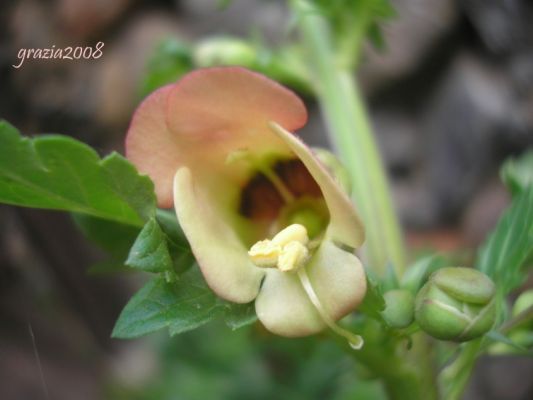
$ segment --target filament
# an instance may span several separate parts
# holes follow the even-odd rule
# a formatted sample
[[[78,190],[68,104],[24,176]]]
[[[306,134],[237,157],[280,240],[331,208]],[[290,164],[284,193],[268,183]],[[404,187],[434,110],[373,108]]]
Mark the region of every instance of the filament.
[[[297,270],[299,279],[310,300],[313,304],[324,322],[330,329],[347,340],[349,344],[354,350],[358,350],[362,348],[364,341],[362,337],[351,332],[341,327],[328,315],[314,290],[304,267]]]

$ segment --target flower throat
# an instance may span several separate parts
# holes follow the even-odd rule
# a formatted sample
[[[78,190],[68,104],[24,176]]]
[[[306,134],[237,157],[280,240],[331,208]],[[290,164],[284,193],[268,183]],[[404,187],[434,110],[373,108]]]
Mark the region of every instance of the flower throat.
[[[274,268],[284,273],[296,273],[302,287],[324,323],[333,331],[346,339],[353,349],[361,349],[364,340],[359,336],[341,327],[330,317],[313,287],[305,268],[315,249],[319,246],[322,239],[324,230],[328,222],[327,210],[323,199],[306,197],[296,198],[273,168],[263,166],[259,170],[261,174],[276,190],[283,203],[278,212],[278,217],[273,224],[277,233],[272,238],[258,241],[251,247],[248,253],[253,263],[260,268]]]

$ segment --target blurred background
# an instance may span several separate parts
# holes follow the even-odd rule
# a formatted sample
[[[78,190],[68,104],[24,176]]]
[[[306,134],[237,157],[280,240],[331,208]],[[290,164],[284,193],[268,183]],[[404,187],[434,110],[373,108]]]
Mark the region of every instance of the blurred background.
[[[0,397],[7,400],[38,399],[380,399],[382,389],[372,380],[354,382],[354,363],[330,340],[291,340],[274,338],[255,325],[232,333],[227,327],[214,324],[170,340],[163,334],[132,341],[111,340],[109,336],[118,313],[145,277],[137,274],[115,276],[87,274],[89,267],[102,259],[102,253],[83,238],[67,214],[0,206]],[[527,0],[392,0],[398,16],[384,24],[385,50],[365,49],[359,76],[392,184],[395,202],[406,232],[406,239],[416,253],[429,249],[460,254],[466,261],[473,257],[472,249],[481,243],[510,199],[497,174],[503,160],[533,146],[533,3]],[[102,155],[114,149],[120,151],[132,112],[146,93],[183,72],[191,65],[190,45],[202,39],[219,34],[248,38],[260,32],[265,43],[274,46],[285,38],[289,15],[284,0],[236,0],[222,10],[215,0],[24,0],[0,2],[0,115],[27,135],[58,133],[72,136],[94,147]],[[466,399],[533,399],[533,359],[504,356],[481,359],[467,392]],[[18,49],[78,46],[92,46],[103,41],[103,56],[96,60],[27,60],[16,70]],[[317,106],[305,96],[311,115],[309,125],[299,133],[312,145],[329,146]]]

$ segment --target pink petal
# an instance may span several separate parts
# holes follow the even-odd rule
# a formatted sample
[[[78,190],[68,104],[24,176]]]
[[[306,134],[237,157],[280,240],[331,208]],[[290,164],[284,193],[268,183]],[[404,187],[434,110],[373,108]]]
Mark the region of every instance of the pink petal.
[[[144,100],[137,109],[132,119],[126,138],[125,148],[127,157],[137,168],[143,174],[148,174],[155,184],[155,191],[160,207],[167,208],[172,207],[172,179],[180,163],[180,157],[175,150],[179,145],[177,138],[168,130],[166,119],[166,106],[168,97],[173,85],[167,85],[155,91]]]
[[[291,131],[299,128],[305,124],[307,117],[305,106],[293,92],[261,75],[239,67],[205,68],[192,72],[175,84],[159,89],[142,102],[135,114],[126,138],[126,154],[142,173],[148,174],[154,182],[159,205],[167,208],[172,205],[172,180],[175,172],[181,165],[189,165],[192,169],[201,168],[212,173],[218,173],[225,161],[228,154],[239,149],[247,149],[256,153],[287,153],[287,146],[268,130],[268,121],[275,121]]]

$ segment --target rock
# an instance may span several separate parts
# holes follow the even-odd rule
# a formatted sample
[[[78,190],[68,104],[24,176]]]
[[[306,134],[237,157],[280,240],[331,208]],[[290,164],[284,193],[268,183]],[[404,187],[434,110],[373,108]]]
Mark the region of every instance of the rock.
[[[395,0],[391,2],[399,15],[382,24],[386,48],[382,51],[377,50],[370,46],[366,47],[363,57],[363,61],[358,74],[363,88],[367,93],[376,90],[392,80],[396,80],[414,71],[418,66],[423,58],[435,44],[453,30],[459,16],[457,4],[452,0]]]
[[[65,35],[69,37],[73,40],[84,41],[98,34],[103,30],[107,28],[126,11],[133,2],[133,0],[116,0],[112,1],[104,0],[93,0],[89,1],[81,0],[59,0],[56,4],[56,9],[53,15],[57,15],[58,22]]]
[[[437,202],[441,219],[451,222],[458,217],[462,209],[487,177],[495,173],[498,166],[495,157],[494,145],[498,136],[511,134],[513,130],[508,121],[512,112],[513,97],[509,82],[499,68],[484,64],[468,54],[462,54],[457,59],[438,89],[434,98],[430,103],[423,125],[423,130],[428,137],[429,145],[427,152],[428,184],[432,194]]]
[[[507,190],[501,181],[494,179],[483,187],[475,194],[465,210],[462,220],[462,229],[464,237],[468,247],[475,248],[485,241],[496,225],[501,215],[510,202],[510,196]]]
[[[286,37],[285,28],[289,21],[290,14],[287,10],[286,1],[237,0],[233,0],[228,7],[222,9],[212,0],[180,0],[180,6],[183,16],[181,22],[192,35],[204,37],[210,34],[227,34],[248,37],[250,33],[256,31],[270,41],[276,41]]]
[[[531,22],[533,18],[533,4],[527,0],[469,0],[461,3],[467,15],[472,22],[486,47],[491,52],[498,55],[507,55],[528,48],[530,49],[533,42],[533,25]]]
[[[165,13],[159,12],[149,13],[145,12],[132,19],[112,44],[107,42],[95,79],[95,89],[94,112],[97,119],[103,124],[117,129],[117,134],[122,135],[135,108],[140,101],[140,83],[144,75],[147,62],[152,55],[157,45],[164,39],[171,37],[182,36],[176,22],[175,18]]]
[[[478,363],[472,378],[467,387],[464,398],[471,400],[497,400],[501,399],[510,400],[520,400],[530,398],[533,391],[533,384],[531,378],[533,374],[533,359],[529,357],[514,357],[508,356],[496,357],[482,356]]]
[[[332,145],[328,135],[327,127],[319,108],[318,104],[312,102],[306,104],[308,111],[308,120],[305,125],[298,133],[309,147],[319,147],[327,149],[331,149]]]
[[[23,122],[19,127],[37,131],[66,132],[78,137],[85,136],[81,133],[89,124],[87,122],[91,91],[87,89],[86,83],[91,81],[91,69],[97,60],[37,59],[26,59],[18,69],[10,66],[20,61],[17,57],[20,50],[37,49],[62,49],[73,44],[68,37],[64,36],[55,24],[55,17],[51,15],[50,4],[31,0],[24,0],[15,6],[9,19],[10,49],[10,56],[7,83],[3,85],[12,101],[18,101],[17,107],[12,107],[9,117],[15,122],[18,117]]]
[[[114,381],[125,387],[141,389],[146,385],[151,378],[161,373],[159,363],[152,344],[146,340],[138,340],[134,342],[122,343],[118,350],[113,357],[109,359],[108,367],[109,373]]]
[[[408,180],[391,182],[394,204],[403,226],[407,229],[420,230],[425,230],[434,227],[439,221],[439,210],[437,202],[430,192],[424,179],[424,174],[419,173]]]
[[[420,146],[419,136],[418,138],[419,130],[415,119],[404,112],[398,110],[382,109],[377,112],[372,114],[372,120],[379,148],[387,167],[391,174],[393,179],[397,179],[408,178],[417,162],[423,154],[423,146]]]

